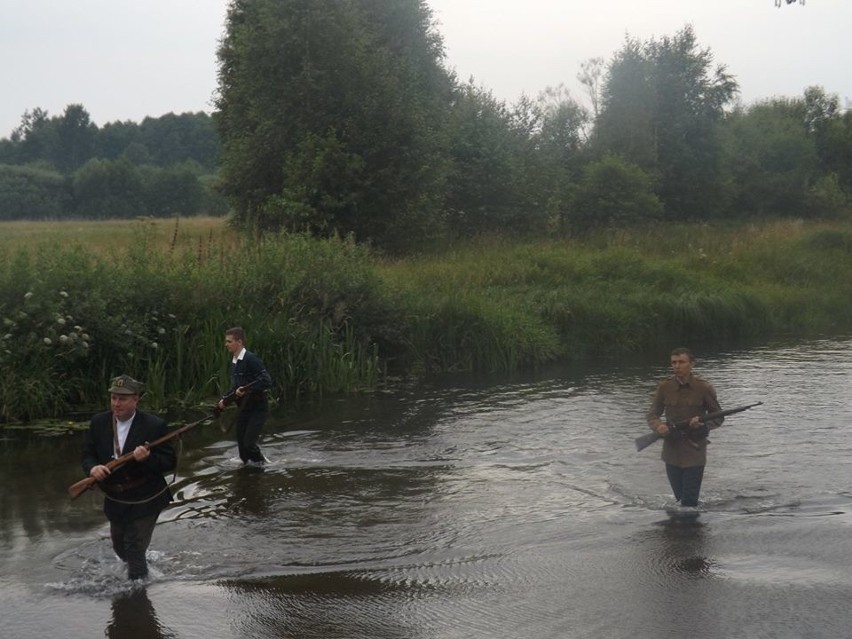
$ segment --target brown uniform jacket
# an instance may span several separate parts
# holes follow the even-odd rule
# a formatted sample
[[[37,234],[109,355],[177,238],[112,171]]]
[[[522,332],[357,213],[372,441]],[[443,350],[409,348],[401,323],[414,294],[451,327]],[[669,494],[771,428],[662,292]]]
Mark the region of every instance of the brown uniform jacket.
[[[673,423],[687,421],[693,417],[721,410],[714,387],[708,382],[693,374],[682,385],[674,375],[664,380],[658,386],[647,414],[647,421],[650,428],[655,431],[654,424],[664,413],[666,421]],[[684,468],[696,466],[706,465],[706,449],[708,442],[705,437],[696,440],[673,434],[664,438],[661,458],[665,463]],[[725,418],[720,418],[705,423],[711,430],[721,425]],[[689,442],[696,442],[696,447]]]

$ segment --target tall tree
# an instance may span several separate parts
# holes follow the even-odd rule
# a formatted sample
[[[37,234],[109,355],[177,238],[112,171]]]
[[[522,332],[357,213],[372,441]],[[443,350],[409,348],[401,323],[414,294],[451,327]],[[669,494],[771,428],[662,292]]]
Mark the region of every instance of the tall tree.
[[[536,105],[538,123],[533,131],[532,140],[536,150],[538,170],[536,176],[532,175],[528,178],[538,185],[549,228],[563,232],[568,230],[569,204],[573,196],[573,191],[582,172],[584,144],[584,128],[589,118],[588,112],[573,99],[565,86],[547,88],[539,95]]]
[[[72,104],[67,106],[62,116],[55,121],[56,133],[52,156],[54,166],[62,173],[69,174],[79,168],[94,155],[96,138],[98,131],[97,126],[91,122],[89,112],[80,104]]]
[[[515,112],[490,92],[476,86],[471,82],[458,88],[449,123],[449,151],[452,162],[452,170],[447,181],[446,212],[449,231],[455,235],[470,236],[487,233],[504,232],[518,233],[528,231],[532,223],[530,211],[540,210],[530,198],[533,192],[528,177],[537,174],[529,164],[534,158],[529,127],[520,127]]]
[[[725,204],[724,173],[718,130],[726,108],[738,90],[736,82],[723,66],[713,66],[713,56],[709,50],[699,48],[693,27],[687,26],[673,36],[642,43],[629,39],[610,64],[603,94],[602,108],[596,129],[598,151],[618,154],[641,167],[657,179],[657,190],[669,217],[703,219],[711,216]]]
[[[220,145],[219,138],[212,119],[207,113],[199,112],[177,114],[169,113],[156,118],[146,117],[139,126],[139,142],[145,146],[150,154],[153,162],[159,167],[170,167],[192,159],[208,170],[214,170],[219,163]]]
[[[320,233],[354,232],[357,238],[391,246],[425,235],[437,221],[447,167],[444,125],[450,106],[452,82],[442,65],[443,49],[424,0],[233,0],[229,8],[226,34],[219,51],[219,89],[216,119],[223,143],[222,188],[231,201],[238,221],[263,228],[296,227]]]
[[[577,79],[585,88],[590,100],[592,109],[592,117],[596,119],[600,111],[601,80],[604,72],[604,59],[601,57],[593,57],[581,63],[581,70],[577,75]]]
[[[53,144],[53,138],[55,134],[55,127],[51,126],[51,121],[47,111],[38,107],[32,110],[26,110],[21,119],[21,124],[11,133],[10,140],[16,148],[16,163],[23,164],[34,162],[41,160],[47,160],[47,155]]]

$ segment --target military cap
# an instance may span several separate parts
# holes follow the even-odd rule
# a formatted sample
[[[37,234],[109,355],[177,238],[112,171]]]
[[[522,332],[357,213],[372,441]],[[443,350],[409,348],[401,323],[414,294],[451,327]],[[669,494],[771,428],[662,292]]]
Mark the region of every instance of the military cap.
[[[141,382],[134,379],[128,375],[120,375],[120,376],[113,378],[108,392],[112,394],[139,395],[143,394],[146,386]]]

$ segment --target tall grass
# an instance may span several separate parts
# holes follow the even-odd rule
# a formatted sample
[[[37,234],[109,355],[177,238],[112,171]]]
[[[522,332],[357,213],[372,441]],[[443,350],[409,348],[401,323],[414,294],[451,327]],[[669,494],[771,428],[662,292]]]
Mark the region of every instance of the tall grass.
[[[669,347],[678,344],[714,346],[755,343],[778,335],[801,337],[848,331],[852,324],[852,224],[772,223],[761,225],[686,225],[650,230],[601,234],[582,242],[542,240],[538,242],[483,239],[442,253],[388,261],[347,239],[318,240],[295,234],[247,240],[212,224],[182,221],[154,228],[145,221],[111,229],[111,243],[90,248],[79,225],[66,241],[37,242],[35,233],[19,248],[0,242],[0,320],[0,412],[9,419],[60,416],[76,408],[103,405],[108,378],[124,372],[140,378],[148,384],[148,407],[185,406],[214,400],[228,385],[228,358],[223,346],[224,329],[241,324],[248,331],[248,347],[261,355],[275,379],[275,393],[288,403],[304,396],[371,389],[381,382],[387,370],[402,374],[439,371],[507,371],[554,361]]]
[[[248,347],[260,353],[276,380],[275,393],[291,399],[305,392],[351,391],[377,384],[378,358],[375,344],[359,330],[358,316],[365,305],[381,306],[366,251],[343,239],[316,241],[300,236],[284,236],[251,243],[215,242],[202,249],[164,250],[143,233],[123,249],[93,252],[80,245],[31,245],[1,256],[7,267],[0,276],[0,322],[4,322],[4,383],[0,393],[0,411],[10,419],[58,416],[78,405],[102,406],[109,377],[125,372],[147,383],[147,405],[154,408],[212,400],[229,386],[228,360],[224,345],[224,329],[240,324],[248,331]]]

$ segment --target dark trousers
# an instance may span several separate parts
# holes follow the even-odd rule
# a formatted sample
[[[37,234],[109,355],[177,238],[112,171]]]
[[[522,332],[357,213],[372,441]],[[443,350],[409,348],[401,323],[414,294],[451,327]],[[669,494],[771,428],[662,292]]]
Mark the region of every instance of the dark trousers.
[[[704,472],[704,466],[696,466],[684,468],[666,464],[666,472],[675,498],[682,506],[693,507],[697,506]]]
[[[236,433],[239,455],[243,462],[256,462],[263,463],[265,459],[257,443],[268,415],[268,409],[240,411],[236,419]]]
[[[110,521],[110,532],[113,548],[118,557],[127,563],[128,569],[128,578],[133,579],[140,579],[146,577],[148,573],[146,554],[159,514],[157,512],[151,515],[129,520]]]

